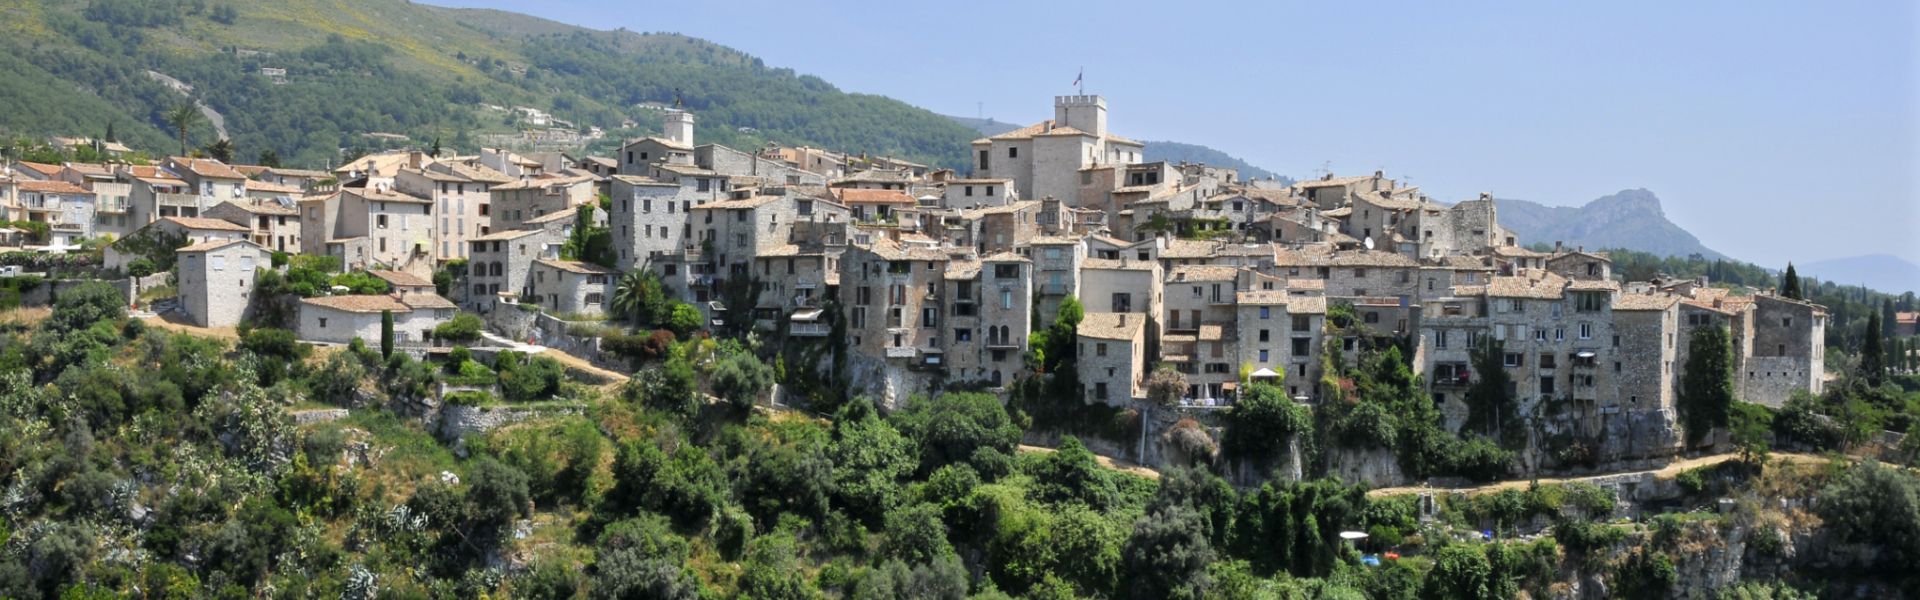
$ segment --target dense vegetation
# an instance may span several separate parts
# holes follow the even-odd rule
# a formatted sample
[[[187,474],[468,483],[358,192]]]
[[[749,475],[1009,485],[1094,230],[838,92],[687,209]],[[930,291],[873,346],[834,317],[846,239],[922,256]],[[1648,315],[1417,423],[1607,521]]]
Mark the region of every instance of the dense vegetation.
[[[513,133],[523,126],[507,113],[484,111],[481,104],[539,107],[581,128],[600,127],[612,131],[601,146],[657,129],[658,112],[635,106],[641,103],[671,104],[678,94],[699,115],[701,139],[751,150],[768,141],[895,155],[930,164],[965,167],[969,130],[942,117],[884,97],[844,93],[818,78],[766,66],[757,59],[705,41],[676,35],[578,29],[519,16],[444,9],[388,0],[365,0],[344,6],[302,0],[240,10],[226,3],[201,0],[95,0],[85,3],[31,3],[28,10],[10,13],[9,34],[0,38],[0,98],[18,98],[0,119],[0,130],[17,134],[113,137],[154,156],[179,150],[167,114],[189,99],[147,74],[148,69],[193,85],[192,97],[224,115],[234,157],[249,161],[269,153],[286,166],[323,168],[360,153],[398,144],[427,148],[429,140],[443,140],[449,152],[472,152],[481,133]],[[201,120],[189,131],[190,148],[214,143],[212,124]],[[261,68],[286,69],[283,84],[261,73]],[[406,143],[368,135],[389,132],[410,137]],[[628,118],[641,124],[637,130],[620,129]],[[64,101],[44,102],[52,93]]]

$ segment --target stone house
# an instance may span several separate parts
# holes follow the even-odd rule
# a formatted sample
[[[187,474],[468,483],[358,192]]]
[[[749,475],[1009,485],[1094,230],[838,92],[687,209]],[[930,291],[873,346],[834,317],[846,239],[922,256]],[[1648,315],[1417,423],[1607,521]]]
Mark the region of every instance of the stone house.
[[[1009,383],[1022,372],[1029,336],[1032,331],[1033,265],[1031,260],[1010,252],[1003,252],[971,260],[956,257],[947,268],[940,297],[946,301],[939,313],[946,316],[951,343],[945,346],[944,364],[948,367],[950,380],[983,382],[997,388]]]
[[[1248,370],[1249,379],[1255,382],[1263,381],[1282,387],[1290,398],[1311,399],[1317,396],[1316,384],[1320,378],[1326,299],[1318,295],[1297,295],[1285,290],[1249,290],[1236,293],[1235,326],[1238,332],[1238,367]]]
[[[1077,371],[1088,403],[1102,403],[1121,406],[1145,400],[1145,382],[1149,372],[1147,330],[1149,325],[1143,315],[1136,313],[1087,312],[1077,328]]]
[[[243,200],[247,197],[245,184],[248,179],[244,174],[217,160],[205,158],[169,157],[161,163],[164,168],[189,184],[191,189],[202,198],[198,206],[204,210],[230,200]]]
[[[867,356],[885,358],[889,364],[904,367],[924,368],[928,349],[942,351],[940,322],[944,322],[942,292],[951,255],[947,251],[903,246],[891,240],[877,239],[868,245],[850,245],[840,260],[840,293],[848,325],[849,349]],[[937,359],[933,366],[944,365]]]
[[[1017,201],[1019,197],[1011,179],[1002,178],[970,178],[947,180],[941,195],[941,207],[954,210],[968,210],[986,207],[1003,206]]]
[[[363,295],[322,296],[301,299],[296,333],[300,340],[319,343],[346,344],[357,338],[376,349],[381,341],[383,313],[391,312],[394,320],[394,338],[396,346],[422,346],[428,344],[434,327],[454,317],[458,309],[450,302],[436,295],[410,295],[379,294]]]
[[[616,175],[611,178],[612,199],[609,221],[615,245],[618,249],[618,265],[623,269],[660,269],[654,263],[667,255],[683,251],[692,236],[692,200],[680,196],[683,187],[678,183],[658,181],[638,176]]]
[[[1817,395],[1824,391],[1824,344],[1827,313],[1822,306],[1770,294],[1758,294],[1753,297],[1753,335],[1750,353],[1737,363],[1735,379],[1742,400],[1775,408],[1782,406],[1795,391],[1802,390]]]
[[[178,296],[190,322],[199,327],[218,328],[238,325],[248,314],[256,278],[256,269],[269,268],[271,263],[268,250],[249,240],[226,239],[198,243],[176,250],[177,282]]]
[[[493,169],[456,162],[433,162],[418,168],[402,168],[394,176],[393,191],[431,201],[439,220],[434,251],[439,261],[468,258],[468,239],[491,233],[493,226],[491,217],[492,187],[514,183],[513,179]]]
[[[523,297],[531,298],[533,292],[530,283],[533,262],[538,259],[557,259],[559,247],[566,237],[559,228],[496,231],[487,235],[474,237],[469,240],[469,266],[466,285],[470,288],[466,300],[468,309],[483,313],[491,312],[502,300],[512,303]]]
[[[1696,321],[1689,328],[1712,323],[1695,307],[1679,302],[1679,297],[1664,293],[1621,293],[1614,298],[1612,306],[1615,332],[1611,338],[1617,353],[1610,365],[1602,366],[1613,371],[1618,386],[1611,398],[1603,398],[1601,409],[1604,423],[1600,458],[1604,460],[1669,456],[1679,451],[1681,439],[1676,423],[1675,396],[1679,377],[1678,366],[1684,364],[1676,337],[1687,335],[1682,323]]]
[[[157,235],[182,236],[189,245],[212,241],[243,240],[248,238],[249,228],[218,219],[190,217],[166,217],[144,226],[120,240],[108,245],[104,251],[103,265],[108,268],[123,268],[130,262],[141,257],[130,253],[125,248],[127,238],[147,237],[148,230]]]
[[[1034,264],[1033,285],[1037,291],[1039,312],[1043,325],[1051,323],[1065,297],[1078,294],[1081,262],[1087,258],[1087,246],[1082,236],[1041,236],[1029,240],[1029,250]]]
[[[61,174],[62,180],[81,186],[93,194],[93,221],[91,235],[95,237],[110,236],[116,238],[123,237],[141,225],[133,220],[131,210],[132,182],[121,179],[117,172],[109,165],[67,162]]]
[[[495,185],[490,188],[489,217],[492,232],[524,228],[527,221],[597,201],[597,190],[595,178],[588,176],[573,177],[536,177],[505,184]]]
[[[1080,169],[1099,164],[1128,164],[1140,161],[1144,148],[1143,144],[1107,132],[1107,105],[1101,96],[1076,95],[1055,97],[1055,118],[1001,134],[975,140],[972,145],[976,155],[973,177],[979,178],[1012,179],[1021,198],[1077,198],[1082,183]]]
[[[536,259],[532,266],[532,297],[546,310],[557,313],[594,315],[605,314],[619,271],[598,265],[579,261],[552,259]]]
[[[228,201],[205,211],[205,217],[222,220],[249,228],[249,238],[255,243],[272,251],[298,253],[302,248],[301,212],[291,203],[250,199]]]
[[[49,224],[50,229],[49,246],[73,246],[83,239],[92,237],[95,218],[95,194],[85,188],[67,181],[54,179],[41,181],[33,180],[18,181],[16,185],[16,201],[25,218],[20,220]]]

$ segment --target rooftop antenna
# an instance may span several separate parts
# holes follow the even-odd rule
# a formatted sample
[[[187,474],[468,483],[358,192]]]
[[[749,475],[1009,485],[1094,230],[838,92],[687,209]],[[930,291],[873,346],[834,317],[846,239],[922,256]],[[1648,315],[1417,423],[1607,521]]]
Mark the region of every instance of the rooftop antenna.
[[[1330,160],[1328,160],[1323,162],[1321,168],[1316,171],[1316,174],[1323,176],[1332,174]]]
[[[679,109],[684,106],[683,99],[679,88],[675,88],[674,95],[674,108]]]

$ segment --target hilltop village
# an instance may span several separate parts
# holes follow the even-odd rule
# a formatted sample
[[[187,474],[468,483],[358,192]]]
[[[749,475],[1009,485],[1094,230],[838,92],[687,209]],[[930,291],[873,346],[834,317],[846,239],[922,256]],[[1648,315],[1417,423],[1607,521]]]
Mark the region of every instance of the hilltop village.
[[[1479,365],[1496,360],[1532,448],[1568,439],[1587,449],[1586,463],[1663,459],[1686,451],[1675,403],[1694,328],[1727,327],[1731,338],[1735,393],[1743,401],[1779,408],[1795,392],[1822,392],[1826,309],[1770,290],[1731,290],[1703,280],[1621,281],[1604,252],[1517,237],[1502,226],[1491,194],[1445,202],[1378,172],[1292,182],[1242,179],[1230,168],[1142,161],[1143,144],[1110,130],[1107,101],[1098,95],[1055,97],[1053,118],[973,142],[973,163],[966,172],[810,147],[732,148],[699,142],[694,112],[666,110],[661,135],[627,141],[613,157],[486,150],[466,157],[406,151],[366,155],[327,171],[230,164],[207,158],[171,157],[148,164],[11,162],[0,187],[0,244],[53,255],[106,239],[103,268],[127,273],[132,301],[171,278],[175,295],[138,305],[199,328],[219,329],[273,316],[305,342],[339,344],[380,339],[386,326],[402,348],[447,347],[435,333],[467,313],[483,318],[492,344],[562,346],[604,364],[606,343],[568,323],[630,318],[618,298],[645,279],[698,314],[696,328],[759,336],[801,360],[783,365],[898,407],[914,394],[976,389],[1007,397],[1036,376],[1074,381],[1049,393],[1076,395],[1082,405],[1140,410],[1172,420],[1230,408],[1251,385],[1272,385],[1297,404],[1316,405],[1340,394],[1325,369],[1371,349],[1398,348],[1452,432],[1469,426],[1469,389],[1488,376]],[[286,273],[303,264],[380,280],[364,287],[331,281],[276,309],[257,271]],[[1113,450],[1152,464],[1172,459],[1121,440]],[[1562,456],[1522,453],[1524,467],[1552,467]],[[783,390],[767,403],[805,404],[803,391]],[[1051,326],[1070,313],[1071,341]],[[1064,363],[1073,373],[1042,373]]]

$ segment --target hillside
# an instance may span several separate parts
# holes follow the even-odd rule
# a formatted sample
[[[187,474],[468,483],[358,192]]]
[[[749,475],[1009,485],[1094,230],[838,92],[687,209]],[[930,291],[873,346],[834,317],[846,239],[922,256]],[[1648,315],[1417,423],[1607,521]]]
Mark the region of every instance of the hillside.
[[[1584,246],[1590,248],[1628,248],[1658,255],[1684,257],[1697,254],[1707,258],[1722,258],[1721,254],[1706,247],[1692,234],[1666,218],[1658,197],[1646,189],[1631,189],[1593,200],[1578,208],[1549,206],[1523,200],[1499,199],[1498,206],[1500,223],[1530,243],[1551,243],[1558,241],[1570,246]]]
[[[1146,145],[1144,156],[1146,161],[1190,162],[1237,169],[1242,178],[1248,180],[1277,177],[1291,183],[1291,178],[1281,176],[1219,150],[1202,145],[1167,141],[1143,141]]]
[[[669,105],[678,94],[700,118],[699,139],[748,149],[771,141],[895,155],[942,166],[963,165],[972,131],[924,110],[884,97],[843,92],[822,79],[768,66],[759,59],[717,44],[677,34],[590,30],[509,12],[432,7],[399,0],[293,0],[235,8],[196,0],[99,0],[89,3],[17,0],[0,4],[0,96],[14,109],[0,115],[0,131],[12,136],[103,135],[111,128],[116,137],[154,155],[179,150],[163,114],[186,100],[146,72],[164,73],[193,87],[193,96],[225,116],[239,158],[250,161],[269,149],[291,164],[314,167],[337,163],[342,154],[392,145],[365,135],[376,132],[406,135],[408,145],[425,147],[437,138],[458,151],[471,151],[492,135],[511,136],[525,127],[508,112],[482,106],[526,106],[546,111],[576,127],[608,130],[592,147],[603,151],[625,137],[657,131],[658,113],[642,104]],[[212,128],[201,122],[191,136],[195,146],[213,142]],[[262,68],[286,69],[284,84],[263,75]],[[635,129],[620,129],[631,118]]]
[[[1841,284],[1861,285],[1880,290],[1889,290],[1895,293],[1920,291],[1920,266],[1898,257],[1884,254],[1874,254],[1825,260],[1806,263],[1796,267],[1801,274]]]

